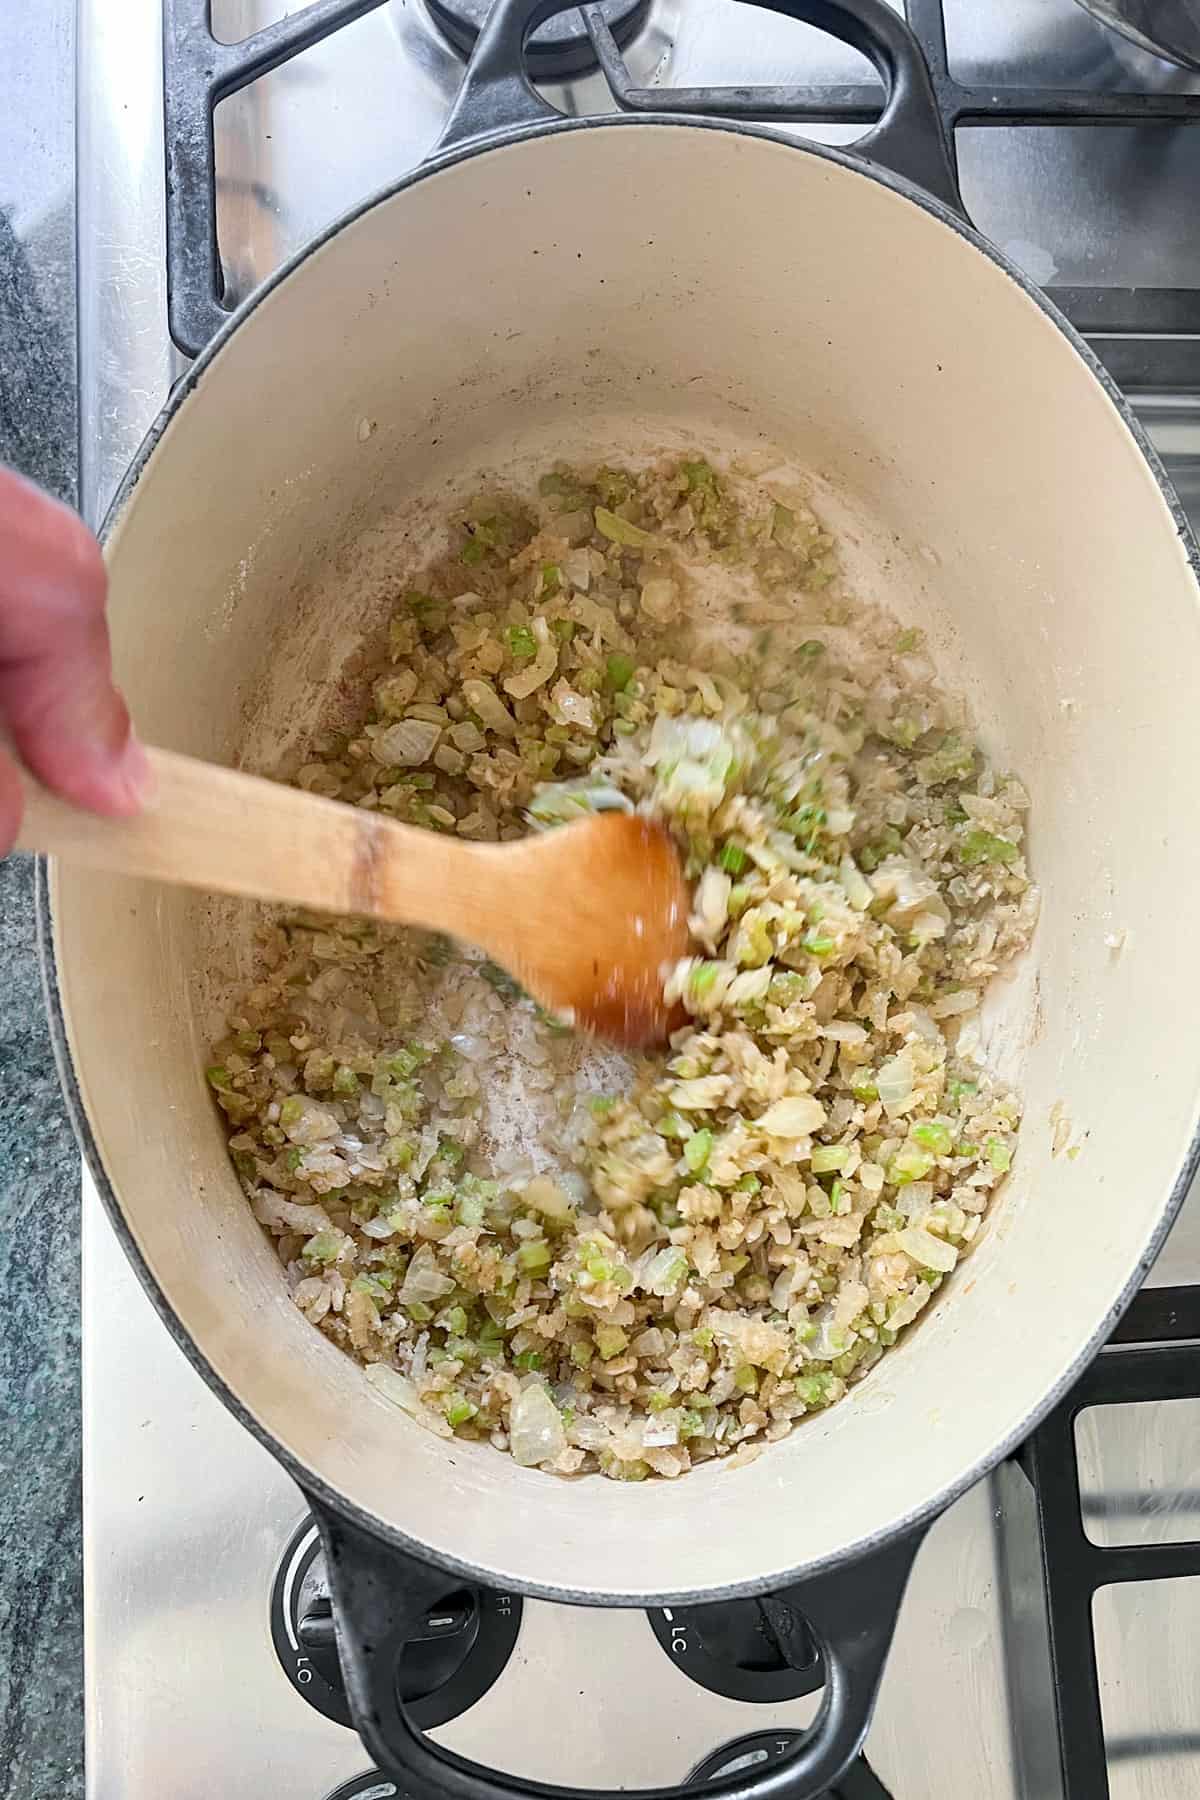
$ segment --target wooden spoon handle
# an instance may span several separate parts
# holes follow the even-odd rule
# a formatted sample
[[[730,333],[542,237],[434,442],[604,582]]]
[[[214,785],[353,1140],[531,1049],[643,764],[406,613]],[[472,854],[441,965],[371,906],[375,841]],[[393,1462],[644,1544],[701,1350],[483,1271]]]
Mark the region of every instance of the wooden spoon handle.
[[[73,807],[25,774],[25,807],[17,847],[62,857],[66,861],[161,881],[342,913],[369,915],[453,929],[447,895],[457,898],[473,879],[477,849],[296,788],[152,747],[148,751],[158,791],[147,810],[131,819],[102,818]]]

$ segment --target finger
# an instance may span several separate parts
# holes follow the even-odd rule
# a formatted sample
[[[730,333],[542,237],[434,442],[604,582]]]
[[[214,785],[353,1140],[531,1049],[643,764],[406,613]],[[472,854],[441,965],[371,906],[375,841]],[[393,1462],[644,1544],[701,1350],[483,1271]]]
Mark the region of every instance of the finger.
[[[10,759],[0,752],[0,858],[7,854],[15,840],[22,812],[22,791],[17,769]]]
[[[0,542],[5,546],[0,571],[0,717],[24,761],[42,781],[76,803],[105,813],[128,814],[140,806],[150,777],[145,756],[131,730],[128,713],[113,684],[105,609],[108,581],[96,540],[74,513],[10,471],[0,470]]]

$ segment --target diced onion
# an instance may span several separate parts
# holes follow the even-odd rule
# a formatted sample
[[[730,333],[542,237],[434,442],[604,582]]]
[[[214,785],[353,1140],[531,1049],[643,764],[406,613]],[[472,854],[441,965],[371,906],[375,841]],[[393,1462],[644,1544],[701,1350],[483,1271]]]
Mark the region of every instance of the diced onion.
[[[913,1093],[914,1071],[911,1052],[906,1048],[881,1066],[876,1081],[880,1100],[889,1116],[896,1116],[905,1111],[911,1102]]]
[[[771,1105],[757,1122],[760,1129],[769,1135],[784,1138],[796,1138],[809,1135],[826,1123],[826,1112],[822,1104],[811,1095],[785,1097]]]
[[[958,1258],[958,1253],[954,1246],[920,1226],[910,1226],[897,1233],[900,1249],[921,1267],[933,1269],[938,1272],[949,1272],[955,1268]]]
[[[526,668],[508,677],[504,682],[505,691],[515,699],[525,699],[548,681],[557,668],[558,649],[545,618],[540,616],[534,619],[532,628],[537,647],[534,661]]]
[[[519,1394],[511,1406],[509,1428],[511,1454],[518,1465],[533,1466],[555,1459],[566,1447],[566,1436],[561,1416],[546,1388],[539,1383],[533,1383]]]
[[[405,719],[389,727],[374,738],[373,749],[375,759],[385,765],[403,767],[416,767],[427,761],[434,751],[441,733],[441,726],[419,719]]]
[[[380,1395],[409,1414],[416,1422],[436,1435],[448,1438],[453,1436],[452,1430],[443,1417],[423,1405],[412,1382],[386,1363],[366,1364],[365,1373],[367,1381]]]
[[[469,708],[477,714],[485,727],[511,738],[517,737],[517,726],[509,711],[491,686],[482,679],[465,679],[462,685],[463,696]]]

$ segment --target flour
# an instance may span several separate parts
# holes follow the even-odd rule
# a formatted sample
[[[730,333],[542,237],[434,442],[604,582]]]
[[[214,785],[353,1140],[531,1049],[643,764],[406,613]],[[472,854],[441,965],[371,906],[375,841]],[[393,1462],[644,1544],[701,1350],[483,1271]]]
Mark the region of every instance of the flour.
[[[498,1179],[514,1179],[548,1171],[564,1173],[574,1166],[591,1096],[624,1093],[633,1079],[633,1060],[614,1048],[558,1031],[542,1019],[528,1001],[502,998],[479,973],[480,965],[472,960],[452,963],[440,972],[424,1004],[420,1035],[434,1041],[447,1041],[471,1066],[480,1085],[479,1136],[475,1157]]]

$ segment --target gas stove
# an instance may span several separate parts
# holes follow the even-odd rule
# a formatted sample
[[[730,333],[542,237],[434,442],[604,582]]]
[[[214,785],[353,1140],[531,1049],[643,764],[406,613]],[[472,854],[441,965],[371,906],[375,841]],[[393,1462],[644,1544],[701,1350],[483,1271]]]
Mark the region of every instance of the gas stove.
[[[918,1557],[865,1752],[831,1800],[1184,1800],[1200,1782],[1200,1199],[1192,1195],[1116,1342],[1031,1440],[937,1521]],[[211,42],[205,0],[80,0],[78,17],[81,496],[98,522],[144,433],[208,327],[334,216],[415,166],[438,139],[487,0],[320,0],[288,20],[271,0],[211,0]],[[290,1479],[222,1407],[176,1348],[139,1286],[84,1178],[85,1606],[88,1800],[393,1797],[348,1724],[315,1530]],[[1200,241],[1193,224],[1200,177],[1200,81],[1111,33],[1071,0],[909,0],[908,13],[928,52],[971,216],[1065,307],[1127,390],[1200,525]],[[817,1711],[820,1661],[783,1652],[757,1603],[641,1611],[580,1609],[465,1588],[428,1615],[397,1676],[419,1724],[461,1754],[529,1780],[624,1788],[692,1782],[780,1753]],[[788,86],[789,130],[844,144],[880,105],[870,67],[845,47],[787,19],[720,0],[604,0],[594,43],[580,15],[564,15],[534,48],[539,86],[564,113],[612,111],[614,96],[721,85],[724,111],[780,118],[752,88]],[[209,88],[220,89],[208,154]]]

